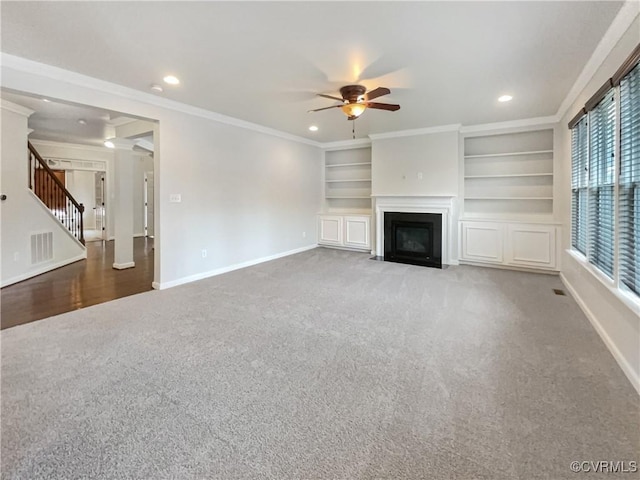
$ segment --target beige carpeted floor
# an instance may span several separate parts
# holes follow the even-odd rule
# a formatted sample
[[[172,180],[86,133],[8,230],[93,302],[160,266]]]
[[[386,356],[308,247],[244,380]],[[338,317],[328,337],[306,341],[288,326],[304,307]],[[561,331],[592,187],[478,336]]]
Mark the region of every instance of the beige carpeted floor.
[[[570,470],[571,461],[638,461],[640,449],[640,399],[572,298],[553,295],[552,288],[563,288],[558,277],[464,266],[441,270],[368,260],[368,255],[322,248],[172,289],[145,293],[2,331],[2,479],[534,479],[584,478]],[[585,478],[618,478],[617,474],[583,474]],[[627,472],[619,478],[639,478]]]

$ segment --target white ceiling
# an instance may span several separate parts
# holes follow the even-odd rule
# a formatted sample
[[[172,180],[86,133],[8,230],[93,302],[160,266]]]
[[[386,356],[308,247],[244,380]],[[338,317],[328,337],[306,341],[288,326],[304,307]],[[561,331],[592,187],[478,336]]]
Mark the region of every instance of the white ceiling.
[[[3,89],[0,93],[2,99],[27,108],[35,112],[29,118],[28,127],[34,130],[29,136],[29,140],[40,140],[100,146],[104,147],[104,139],[116,136],[115,127],[137,120],[134,118],[125,116],[120,113],[82,105],[70,104],[52,100],[47,102],[41,97],[34,97],[9,91]],[[83,119],[84,125],[78,122]]]
[[[402,109],[396,112],[368,110],[356,122],[356,136],[458,123],[470,125],[554,115],[622,4],[614,1],[592,2],[225,2],[2,2],[2,51],[147,92],[169,72],[183,81],[178,87],[165,86],[164,97],[322,142],[351,139],[351,125],[339,108],[311,114],[307,110],[332,105],[332,100],[316,97],[315,93],[337,94],[339,86],[358,82],[370,89],[386,85],[392,92],[378,101],[401,104]],[[498,95],[511,94],[515,100],[504,104],[496,102]],[[310,124],[320,127],[317,133],[307,131]]]

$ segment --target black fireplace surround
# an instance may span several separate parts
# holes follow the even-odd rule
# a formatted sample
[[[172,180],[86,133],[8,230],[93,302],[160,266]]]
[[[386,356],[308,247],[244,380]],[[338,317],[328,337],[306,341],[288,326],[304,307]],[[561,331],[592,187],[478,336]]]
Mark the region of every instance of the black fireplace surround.
[[[384,212],[384,260],[389,261],[438,268],[442,268],[442,214],[420,213]]]

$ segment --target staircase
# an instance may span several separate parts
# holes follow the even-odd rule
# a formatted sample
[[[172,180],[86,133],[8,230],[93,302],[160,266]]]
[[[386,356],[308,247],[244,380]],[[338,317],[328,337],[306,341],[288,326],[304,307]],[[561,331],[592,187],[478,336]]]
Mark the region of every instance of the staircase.
[[[32,145],[28,141],[29,175],[29,187],[47,207],[51,212],[70,233],[83,245],[85,245],[83,226],[83,218],[84,206],[77,202]]]

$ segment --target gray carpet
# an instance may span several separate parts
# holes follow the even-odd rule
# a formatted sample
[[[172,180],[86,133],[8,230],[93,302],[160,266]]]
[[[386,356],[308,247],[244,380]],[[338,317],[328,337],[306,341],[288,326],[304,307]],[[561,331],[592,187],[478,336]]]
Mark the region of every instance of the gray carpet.
[[[619,475],[572,474],[570,461],[640,460],[640,399],[572,298],[553,295],[552,288],[562,288],[558,277],[464,266],[440,270],[368,260],[368,255],[327,249],[318,249],[168,290],[145,293],[2,331],[2,479],[512,479],[615,478]],[[638,478],[638,474],[623,474],[620,478]]]

